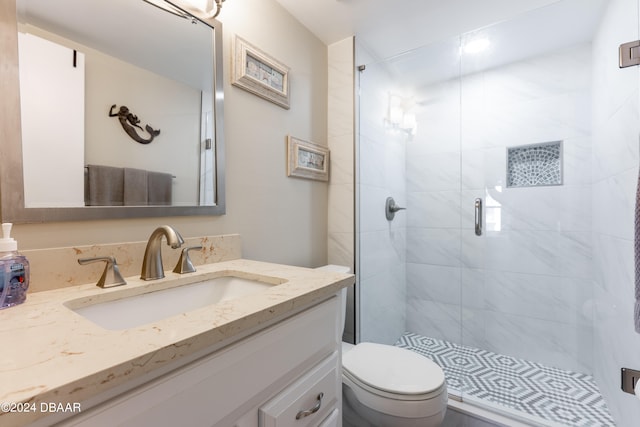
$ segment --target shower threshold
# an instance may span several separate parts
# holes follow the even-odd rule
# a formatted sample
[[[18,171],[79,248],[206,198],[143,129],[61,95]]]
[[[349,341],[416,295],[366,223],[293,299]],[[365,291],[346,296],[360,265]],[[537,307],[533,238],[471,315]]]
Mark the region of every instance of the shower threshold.
[[[612,427],[615,423],[592,376],[551,367],[529,361],[407,332],[394,345],[409,349],[429,358],[439,365],[444,371],[450,395],[461,396],[466,400],[498,409],[516,416],[520,419],[530,419],[538,424],[573,426]]]

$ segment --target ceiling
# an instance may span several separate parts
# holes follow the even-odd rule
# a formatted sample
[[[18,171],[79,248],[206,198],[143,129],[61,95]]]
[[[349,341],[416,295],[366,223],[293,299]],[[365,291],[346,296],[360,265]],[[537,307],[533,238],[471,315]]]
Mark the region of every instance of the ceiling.
[[[590,41],[598,26],[608,0],[482,0],[397,0],[393,2],[378,0],[276,0],[328,45],[355,34],[359,46],[365,48],[367,54],[358,56],[358,65],[379,62],[407,88],[414,88],[489,69]],[[489,49],[481,54],[459,54],[467,39],[486,38],[491,42]],[[388,10],[383,7],[390,4],[396,6]]]
[[[276,0],[305,26],[327,45],[356,34],[358,42],[370,53],[374,60],[380,60],[444,39],[502,21],[509,20],[524,12],[560,1],[553,0],[393,0]],[[574,24],[581,22],[568,16],[566,23]]]

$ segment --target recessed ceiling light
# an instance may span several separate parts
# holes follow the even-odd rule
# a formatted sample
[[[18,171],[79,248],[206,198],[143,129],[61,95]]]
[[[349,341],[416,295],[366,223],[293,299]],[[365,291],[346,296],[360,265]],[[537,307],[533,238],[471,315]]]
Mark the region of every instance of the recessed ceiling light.
[[[481,52],[487,49],[490,45],[489,39],[485,38],[479,38],[470,41],[464,44],[463,48],[463,52],[472,54]]]

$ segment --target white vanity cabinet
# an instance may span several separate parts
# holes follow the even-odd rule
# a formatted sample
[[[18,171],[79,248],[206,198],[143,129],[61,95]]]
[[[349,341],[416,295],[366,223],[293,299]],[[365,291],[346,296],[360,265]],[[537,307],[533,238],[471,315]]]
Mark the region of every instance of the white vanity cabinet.
[[[296,427],[317,426],[323,422],[326,416],[331,414],[336,407],[340,392],[340,371],[337,365],[338,353],[334,352],[331,356],[321,362],[259,409],[259,427]]]
[[[62,422],[61,426],[170,426],[271,427],[341,426],[340,304],[337,295],[280,321],[243,339],[96,406]]]

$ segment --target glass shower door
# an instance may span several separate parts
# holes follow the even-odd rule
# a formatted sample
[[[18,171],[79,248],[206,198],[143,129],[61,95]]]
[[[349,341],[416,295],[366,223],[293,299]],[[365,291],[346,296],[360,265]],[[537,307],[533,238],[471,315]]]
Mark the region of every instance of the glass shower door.
[[[358,339],[407,347],[436,361],[444,370],[452,397],[536,425],[631,427],[640,414],[636,401],[620,392],[620,367],[640,368],[634,364],[640,351],[640,340],[633,329],[633,215],[638,174],[640,121],[639,69],[618,69],[618,44],[638,40],[638,0],[562,0],[503,22],[442,41],[381,62],[357,61],[367,66],[359,75],[356,211],[357,333]],[[391,221],[385,218],[384,205],[389,196],[402,208]]]
[[[461,173],[461,279],[463,323],[462,349],[464,356],[463,399],[545,425],[614,425],[592,375],[594,371],[593,306],[594,280],[592,232],[592,174],[594,78],[595,61],[593,44],[607,1],[564,0],[503,22],[463,35],[461,46],[461,134],[460,145]]]
[[[389,96],[395,83],[383,64],[367,64],[366,69],[359,73],[360,94],[359,101],[359,133],[356,196],[358,200],[356,211],[357,253],[356,267],[357,273],[358,326],[357,337],[358,341],[394,344],[405,331],[406,285],[405,253],[406,247],[406,217],[403,211],[398,213],[392,221],[387,220],[385,214],[386,197],[392,197],[399,205],[404,206],[405,200],[404,166],[405,160],[405,142],[402,136],[388,131],[385,120],[387,115]]]
[[[461,342],[462,330],[460,276],[460,178],[459,37],[454,37],[381,62],[369,63],[359,74],[359,128],[357,188],[357,250],[359,314],[359,340],[395,344],[418,352],[440,364],[445,371],[450,395],[460,394],[460,370],[457,364],[458,346]],[[385,217],[385,201],[390,197],[405,210],[397,211],[392,220]]]
[[[406,332],[403,344],[434,361],[444,370],[449,394],[454,398],[461,398],[463,367],[460,363],[460,346],[464,334],[461,298],[461,221],[460,198],[461,183],[460,156],[460,38],[456,36],[433,43],[396,60],[403,82],[413,84],[407,114],[415,114],[416,127],[406,144],[407,238],[406,262],[407,276],[407,305]]]

